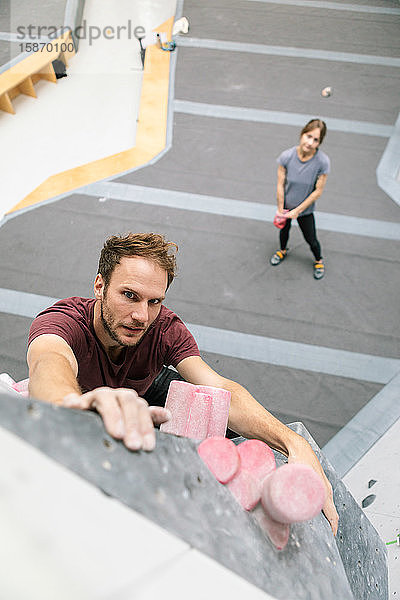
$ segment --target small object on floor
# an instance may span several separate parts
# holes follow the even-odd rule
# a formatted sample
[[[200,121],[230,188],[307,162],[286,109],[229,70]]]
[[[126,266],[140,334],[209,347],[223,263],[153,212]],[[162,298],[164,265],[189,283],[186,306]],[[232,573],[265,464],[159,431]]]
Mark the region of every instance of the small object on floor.
[[[333,90],[330,86],[326,86],[328,87],[323,88],[321,92],[321,96],[324,97],[329,97],[333,94]]]
[[[368,488],[371,488],[376,482],[377,484],[377,480],[371,479],[368,483]]]
[[[233,479],[240,466],[240,459],[235,444],[227,438],[221,437],[215,437],[213,438],[208,438],[201,443],[198,447],[198,454],[219,482],[225,484]]]
[[[362,508],[365,508],[369,506],[373,503],[376,498],[376,495],[372,494],[370,494],[362,500]]]
[[[188,19],[186,17],[182,17],[176,21],[173,26],[172,31],[172,36],[182,33],[187,34],[190,28]]]
[[[55,59],[52,63],[56,77],[56,79],[61,79],[59,78],[67,77],[66,68],[66,66],[63,61],[59,60],[60,59]]]
[[[314,262],[314,278],[317,280],[319,280],[323,278],[325,273],[324,263],[321,260]]]
[[[164,51],[166,51],[171,52],[175,50],[176,46],[176,42],[174,41],[169,41],[162,45],[161,49]]]
[[[398,546],[400,546],[400,534],[397,534],[396,539],[392,541],[388,542],[386,542],[386,545],[390,545],[395,544]]]
[[[176,46],[176,42],[172,40],[173,41],[169,41],[163,42],[159,33],[156,34],[157,39],[157,43],[160,49],[164,51],[168,51],[171,52],[175,50]]]
[[[145,60],[146,48],[143,44],[142,41],[144,38],[145,37],[140,37],[136,39],[138,39],[140,47],[140,53],[142,65],[143,69],[144,68]]]
[[[275,266],[278,265],[286,258],[288,250],[287,249],[285,250],[279,250],[271,257],[270,261],[271,265]]]

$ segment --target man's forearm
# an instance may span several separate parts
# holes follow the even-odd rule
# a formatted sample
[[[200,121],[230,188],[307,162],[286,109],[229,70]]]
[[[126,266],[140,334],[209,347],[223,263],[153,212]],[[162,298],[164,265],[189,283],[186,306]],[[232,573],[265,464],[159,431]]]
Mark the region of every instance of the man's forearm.
[[[41,400],[58,404],[67,394],[74,393],[81,394],[81,390],[70,364],[64,356],[53,353],[44,355],[39,359],[30,367],[29,376],[29,394]]]
[[[229,380],[225,380],[224,387],[231,392],[231,402],[228,425],[233,430],[246,438],[259,439],[263,441],[286,456],[295,451],[296,446],[304,443],[303,438],[288,428],[271,414],[258,402],[253,397],[248,391],[239,384]]]

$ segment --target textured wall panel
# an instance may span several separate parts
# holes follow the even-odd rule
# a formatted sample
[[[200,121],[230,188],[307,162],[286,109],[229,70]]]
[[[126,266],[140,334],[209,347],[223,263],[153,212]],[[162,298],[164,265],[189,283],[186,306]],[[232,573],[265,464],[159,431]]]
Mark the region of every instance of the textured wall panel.
[[[198,457],[194,441],[157,432],[157,448],[153,453],[131,452],[105,434],[101,420],[95,413],[74,411],[2,394],[0,398],[0,426],[10,430],[103,490],[106,494],[118,499],[213,558],[278,599],[314,600],[383,599],[387,598],[387,572],[385,548],[376,532],[334,471],[315,447],[334,488],[336,505],[340,515],[340,528],[335,541],[328,523],[320,513],[313,521],[293,525],[287,547],[281,552],[277,551],[263,533],[254,518],[238,505],[227,488],[218,483]],[[291,426],[313,443],[302,424],[296,423]],[[276,454],[278,465],[284,461],[282,455]]]

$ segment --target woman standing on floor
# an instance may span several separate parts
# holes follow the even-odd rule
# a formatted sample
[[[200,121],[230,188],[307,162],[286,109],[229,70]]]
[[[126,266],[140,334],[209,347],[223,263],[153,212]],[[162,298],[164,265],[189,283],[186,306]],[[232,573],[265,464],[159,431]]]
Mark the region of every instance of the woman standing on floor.
[[[286,223],[280,231],[280,249],[272,257],[270,261],[273,266],[279,265],[286,257],[288,252],[287,245],[292,219],[297,219],[304,238],[310,247],[315,259],[314,266],[314,279],[321,279],[324,275],[324,265],[321,253],[321,247],[316,235],[315,221],[313,212],[316,200],[320,197],[324,189],[330,168],[330,161],[327,155],[318,149],[327,132],[326,123],[319,119],[311,119],[301,131],[299,145],[284,151],[278,158],[277,207],[279,213],[283,214],[284,209],[289,210],[284,215],[287,219]]]

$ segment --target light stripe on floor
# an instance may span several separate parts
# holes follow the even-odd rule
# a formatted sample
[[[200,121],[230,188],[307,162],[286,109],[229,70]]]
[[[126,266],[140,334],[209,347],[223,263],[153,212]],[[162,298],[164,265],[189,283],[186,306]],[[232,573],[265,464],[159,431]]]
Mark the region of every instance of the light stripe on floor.
[[[202,38],[184,38],[180,36],[178,42],[178,46],[210,49],[217,50],[270,55],[312,59],[375,65],[394,67],[400,67],[400,58],[381,56],[315,49],[257,44],[245,42],[238,42],[218,40]]]
[[[195,324],[187,323],[187,326],[196,339],[201,350],[207,352],[274,365],[349,378],[376,383],[386,384],[400,371],[400,360],[299,343],[287,341]],[[40,311],[54,303],[57,299],[14,290],[0,288],[0,312],[32,318]]]
[[[400,370],[400,360],[344,351],[330,348],[286,341],[233,331],[192,324],[187,324],[199,345],[201,350],[232,357],[275,365],[366,381],[385,384]]]
[[[335,468],[339,477],[343,477],[374,444],[400,417],[400,372],[330,440],[322,449],[325,455]]]
[[[98,196],[103,201],[111,199],[136,203],[154,205],[185,210],[202,212],[210,214],[261,221],[272,223],[276,210],[276,205],[271,205],[197,194],[111,182],[100,182],[80,189],[77,193],[93,196]],[[400,223],[387,222],[329,213],[316,212],[319,229],[341,233],[346,233],[374,238],[392,240],[400,240]]]
[[[21,42],[21,38],[17,39],[17,34],[15,34],[8,32],[0,32],[0,41],[4,41],[13,42],[13,41],[17,42],[17,41]]]
[[[0,312],[28,318],[33,318],[41,311],[55,303],[59,299],[56,298],[45,296],[3,288],[0,288]]]
[[[312,8],[310,9],[317,8],[336,10],[377,14],[400,15],[400,9],[396,8],[380,6],[370,6],[358,4],[342,4],[338,2],[334,2],[313,0],[246,0],[250,1],[268,4],[274,4]]]
[[[189,114],[199,116],[246,121],[298,126],[302,127],[314,115],[297,113],[265,110],[223,105],[219,105],[180,100],[174,100],[174,112]],[[342,119],[322,116],[321,118],[326,122],[328,130],[389,138],[394,131],[394,127],[390,125],[360,121]]]

